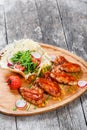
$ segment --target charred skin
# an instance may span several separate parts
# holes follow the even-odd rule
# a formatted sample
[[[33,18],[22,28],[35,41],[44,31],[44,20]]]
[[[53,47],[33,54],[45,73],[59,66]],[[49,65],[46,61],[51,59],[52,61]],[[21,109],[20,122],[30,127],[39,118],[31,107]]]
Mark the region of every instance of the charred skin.
[[[80,72],[81,70],[81,69],[80,65],[74,63],[68,62],[66,63],[65,63],[60,66],[60,70],[62,70],[66,72],[72,73],[73,72]]]
[[[38,84],[39,87],[49,94],[55,97],[59,97],[60,95],[60,89],[57,82],[53,81],[55,80],[51,81],[53,80],[49,77],[50,78],[45,79],[47,78],[39,78],[37,79],[36,84]]]
[[[54,65],[52,71],[52,72],[56,72],[63,71],[70,73],[76,72],[80,72],[81,70],[81,69],[80,65],[67,61],[63,56],[59,56],[58,58],[57,56],[54,62]]]
[[[71,85],[77,85],[77,83],[76,79],[68,74],[61,72],[52,73],[54,72],[50,73],[51,78],[52,78],[58,82],[61,83]]]
[[[44,104],[45,99],[44,94],[42,89],[41,91],[41,89],[37,87],[33,88],[29,88],[21,87],[20,90],[20,92],[24,99],[31,103],[40,107],[42,107],[43,102]]]
[[[60,65],[64,63],[65,63],[69,62],[64,58],[66,57],[61,56],[57,56],[54,62],[54,65]]]

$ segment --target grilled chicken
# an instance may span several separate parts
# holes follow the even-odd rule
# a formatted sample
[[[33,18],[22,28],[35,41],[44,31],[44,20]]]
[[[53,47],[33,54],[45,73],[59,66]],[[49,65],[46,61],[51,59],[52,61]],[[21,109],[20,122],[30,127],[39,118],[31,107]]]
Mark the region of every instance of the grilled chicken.
[[[52,67],[51,71],[49,71],[45,73],[43,78],[38,77],[38,78],[34,81],[33,86],[32,88],[23,88],[25,87],[20,88],[20,92],[24,99],[25,99],[31,103],[38,106],[42,106],[42,104],[43,104],[45,100],[44,91],[49,94],[55,97],[59,97],[61,94],[61,90],[58,84],[59,83],[70,85],[77,85],[77,81],[74,77],[70,75],[70,73],[77,72],[81,71],[81,69],[80,65],[67,61],[63,56],[59,56],[58,58],[57,56]]]
[[[51,78],[52,78],[58,82],[61,83],[71,85],[77,85],[77,82],[75,78],[66,73],[62,72],[57,72],[55,73],[51,72],[50,74]]]
[[[62,70],[66,72],[72,73],[73,72],[77,72],[81,71],[81,69],[80,65],[74,63],[68,62],[66,63],[65,63],[60,66],[60,70]]]
[[[54,65],[52,71],[52,72],[56,72],[63,71],[70,73],[75,72],[73,73],[81,71],[81,68],[79,64],[78,66],[78,64],[67,61],[63,56],[59,56],[58,58],[57,56],[54,62]]]
[[[49,94],[55,97],[61,96],[60,95],[60,89],[57,82],[56,82],[49,77],[45,78],[39,78],[36,80],[36,84],[42,89]]]
[[[54,62],[54,65],[60,65],[64,63],[65,63],[69,62],[64,58],[66,57],[61,56],[57,56]]]
[[[20,92],[24,99],[31,103],[40,107],[40,105],[41,107],[44,102],[45,100],[44,94],[42,89],[41,91],[41,89],[37,87],[29,88],[21,87],[20,90]]]

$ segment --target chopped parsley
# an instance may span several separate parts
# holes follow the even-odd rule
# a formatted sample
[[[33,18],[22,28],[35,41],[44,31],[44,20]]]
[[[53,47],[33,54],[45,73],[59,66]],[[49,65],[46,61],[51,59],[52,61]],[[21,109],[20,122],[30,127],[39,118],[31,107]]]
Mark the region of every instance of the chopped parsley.
[[[13,56],[11,59],[11,61],[15,64],[20,64],[20,65],[25,67],[24,73],[26,74],[29,73],[33,73],[35,70],[37,66],[37,63],[32,62],[32,56],[30,51],[29,50],[27,51],[19,51],[15,54]]]
[[[15,105],[13,108],[13,111],[16,111],[17,109],[17,107]]]

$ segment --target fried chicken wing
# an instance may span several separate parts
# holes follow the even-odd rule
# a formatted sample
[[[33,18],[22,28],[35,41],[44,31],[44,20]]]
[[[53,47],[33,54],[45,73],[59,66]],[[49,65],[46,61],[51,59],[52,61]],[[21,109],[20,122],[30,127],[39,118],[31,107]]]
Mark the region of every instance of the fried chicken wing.
[[[44,78],[38,78],[36,82],[36,84],[38,84],[40,88],[41,88],[46,92],[51,95],[55,97],[58,97],[60,94],[60,89],[57,82],[56,82],[53,80],[52,82],[51,78],[46,78],[48,79]]]
[[[38,106],[42,106],[42,105],[45,100],[43,90],[42,90],[39,88],[38,87],[30,88],[21,87],[20,90],[20,92],[24,99],[25,99],[29,102],[33,104]]]
[[[76,79],[68,74],[67,74],[63,72],[57,72],[55,73],[51,72],[50,75],[53,79],[60,83],[71,85],[77,85],[77,83]]]
[[[59,67],[59,68],[64,71],[66,72],[70,72],[70,73],[74,72],[78,72],[82,70],[81,69],[80,65],[74,63],[68,62],[63,64]]]

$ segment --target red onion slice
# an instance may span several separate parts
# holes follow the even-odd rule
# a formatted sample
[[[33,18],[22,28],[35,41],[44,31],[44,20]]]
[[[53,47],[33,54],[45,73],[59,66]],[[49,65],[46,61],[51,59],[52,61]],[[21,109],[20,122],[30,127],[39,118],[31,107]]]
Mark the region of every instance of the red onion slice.
[[[13,64],[8,62],[7,65],[8,67],[12,67],[13,65]]]
[[[49,56],[51,57],[51,61],[54,62],[56,58],[56,56],[54,55]]]
[[[22,99],[23,100],[19,99],[15,102],[17,103],[15,104],[17,108],[22,108],[26,106],[27,104],[27,102],[26,101]]]
[[[87,83],[87,81],[81,80],[79,82],[78,80],[78,85],[81,89],[82,88],[86,87]]]
[[[31,54],[34,58],[39,59],[41,58],[41,55],[37,52],[32,52]]]

